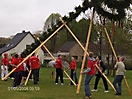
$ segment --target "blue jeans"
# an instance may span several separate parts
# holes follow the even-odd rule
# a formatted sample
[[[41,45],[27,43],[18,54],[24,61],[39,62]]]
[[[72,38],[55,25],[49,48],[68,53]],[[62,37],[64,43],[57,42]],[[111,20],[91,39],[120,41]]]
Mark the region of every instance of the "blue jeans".
[[[86,96],[91,96],[89,84],[93,76],[86,74],[85,81],[84,82],[85,92]]]
[[[122,91],[122,84],[121,86],[122,80],[124,75],[116,75],[113,82],[113,86],[115,87],[117,93],[121,93]],[[118,87],[117,85],[118,83]]]

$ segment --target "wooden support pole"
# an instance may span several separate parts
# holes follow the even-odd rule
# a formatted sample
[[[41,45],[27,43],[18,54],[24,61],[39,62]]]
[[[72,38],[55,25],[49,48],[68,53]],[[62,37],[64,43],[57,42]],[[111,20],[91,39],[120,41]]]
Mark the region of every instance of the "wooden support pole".
[[[132,97],[132,94],[129,86],[125,76],[124,77],[124,81],[127,87],[129,93]]]
[[[70,30],[70,28],[65,24],[66,27],[74,38],[78,43],[83,50],[86,51],[82,44],[80,43],[80,41],[77,39],[77,37],[74,35],[74,33]],[[115,89],[112,83],[109,81],[109,79],[106,77],[106,75],[102,74],[103,76],[105,76],[106,79],[107,81],[115,91]],[[61,19],[62,22],[65,22]],[[87,51],[87,55],[89,55]],[[97,67],[97,65],[96,66]],[[99,68],[99,69],[101,69]],[[100,70],[101,71],[101,70]]]
[[[24,85],[26,86],[27,84],[32,71],[31,68],[30,70],[27,77]]]
[[[27,84],[32,71],[32,69],[30,69],[30,70],[27,77],[24,85],[26,86]],[[39,53],[41,49],[41,48],[39,48],[36,54],[37,57]]]
[[[109,36],[105,25],[100,18],[101,21],[104,25],[104,30],[108,39],[109,42],[113,52],[116,59],[116,62],[118,62],[118,59],[115,51],[111,41]],[[128,91],[130,94],[131,96],[132,94],[130,88],[128,84],[125,76],[124,75],[124,80],[127,87]]]
[[[84,67],[87,55],[87,52],[90,38],[92,27],[94,16],[94,12],[93,10],[92,18],[90,22],[90,24],[88,32],[87,39],[85,47],[84,55],[81,68],[81,72],[85,71],[84,70]],[[78,87],[77,88],[76,93],[79,94],[81,85],[82,77],[82,75],[80,74],[78,83]]]
[[[112,49],[112,50],[117,62],[118,62],[118,59],[115,51],[111,41],[107,31],[106,26],[104,26],[104,29],[109,42]]]
[[[63,70],[65,74],[74,85],[77,86],[76,84],[67,73],[64,69]],[[55,57],[54,57],[45,45],[42,46],[45,48],[45,49],[54,60],[55,61],[56,61]],[[42,42],[38,39],[40,43]]]
[[[34,53],[41,47],[53,36],[66,24],[64,23],[52,34],[43,42],[30,54],[20,63],[19,63],[17,67],[18,67],[25,61]],[[6,76],[1,79],[4,80],[10,75],[10,74],[16,70],[16,68],[13,69],[13,70],[6,75],[4,75]]]
[[[116,93],[116,90],[113,85],[109,80],[103,72],[102,74],[102,72],[98,65],[96,64],[95,64],[97,69],[98,69],[100,73],[104,76],[107,81],[114,90]]]

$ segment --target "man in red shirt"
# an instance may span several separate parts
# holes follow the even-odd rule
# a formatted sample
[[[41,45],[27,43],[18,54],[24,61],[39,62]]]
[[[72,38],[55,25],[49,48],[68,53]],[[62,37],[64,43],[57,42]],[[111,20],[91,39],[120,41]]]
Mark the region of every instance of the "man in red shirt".
[[[20,72],[20,67],[21,66],[17,67],[20,62],[18,56],[20,55],[16,54],[15,55],[11,63],[10,64],[12,67],[12,69],[16,68],[17,69],[13,72],[14,78],[13,88],[14,87],[19,87],[20,83],[20,78],[19,74],[20,76],[19,70]]]
[[[4,58],[2,58],[2,62],[0,63],[2,63],[1,70],[1,79],[6,75],[8,74],[8,65],[9,61],[8,58],[8,54],[6,53],[4,53]],[[4,80],[7,81],[7,79]]]
[[[71,57],[71,60],[70,65],[68,69],[68,70],[71,69],[71,71],[70,76],[73,81],[75,78],[75,82],[77,86],[78,82],[76,74],[76,62],[74,58],[75,57]],[[72,81],[70,85],[73,85]]]
[[[55,83],[58,84],[58,79],[60,76],[61,85],[65,84],[64,83],[63,78],[63,72],[62,59],[61,61],[62,56],[60,55],[58,55],[58,59],[56,61],[56,67],[55,65],[56,69],[56,76]]]
[[[20,65],[19,69],[21,70],[19,71],[20,73],[19,77],[20,75],[20,81],[19,79],[20,85],[23,85],[24,83],[25,70],[24,67],[24,62]],[[21,63],[22,62],[24,58],[23,54],[20,54],[19,57],[19,62]]]
[[[39,59],[36,55],[35,57],[35,53],[32,53],[34,54],[30,57],[29,62],[29,63],[31,67],[30,67],[32,71],[33,76],[34,84],[38,84],[39,79],[39,75],[40,61]]]
[[[86,74],[86,75],[84,83],[85,91],[86,98],[91,98],[91,96],[89,84],[92,78],[96,73],[96,68],[95,64],[96,62],[94,58],[93,57],[93,52],[89,52],[89,57],[87,63],[87,69],[83,72],[80,73],[82,74]]]
[[[11,58],[9,59],[9,71],[13,70],[12,69],[12,66],[10,64],[13,60],[14,59],[14,55],[16,54],[11,54]],[[14,77],[13,72],[8,76],[12,79],[14,79]]]

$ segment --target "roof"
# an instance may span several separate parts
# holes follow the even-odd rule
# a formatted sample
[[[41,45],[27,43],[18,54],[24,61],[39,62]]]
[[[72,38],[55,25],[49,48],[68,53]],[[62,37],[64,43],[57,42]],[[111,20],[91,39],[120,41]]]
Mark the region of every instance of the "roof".
[[[58,51],[65,52],[69,52],[71,48],[72,48],[78,43],[75,41],[68,41],[58,49]]]
[[[22,41],[25,36],[26,38],[26,35],[30,33],[33,38],[34,38],[30,32],[24,32],[22,33],[18,33],[13,37],[14,38],[10,40],[9,43],[2,48],[0,50],[0,54],[1,54],[15,47]]]

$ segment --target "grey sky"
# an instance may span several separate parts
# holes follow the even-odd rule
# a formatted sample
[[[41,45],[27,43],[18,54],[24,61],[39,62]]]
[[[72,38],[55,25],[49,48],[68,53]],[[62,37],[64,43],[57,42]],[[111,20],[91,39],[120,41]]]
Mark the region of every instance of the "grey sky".
[[[24,28],[26,31],[30,30],[32,32],[42,29],[45,21],[48,16],[52,13],[59,13],[63,16],[68,14],[68,12],[73,11],[75,6],[81,5],[82,1],[83,0],[0,0],[0,37],[8,37],[22,31]]]

